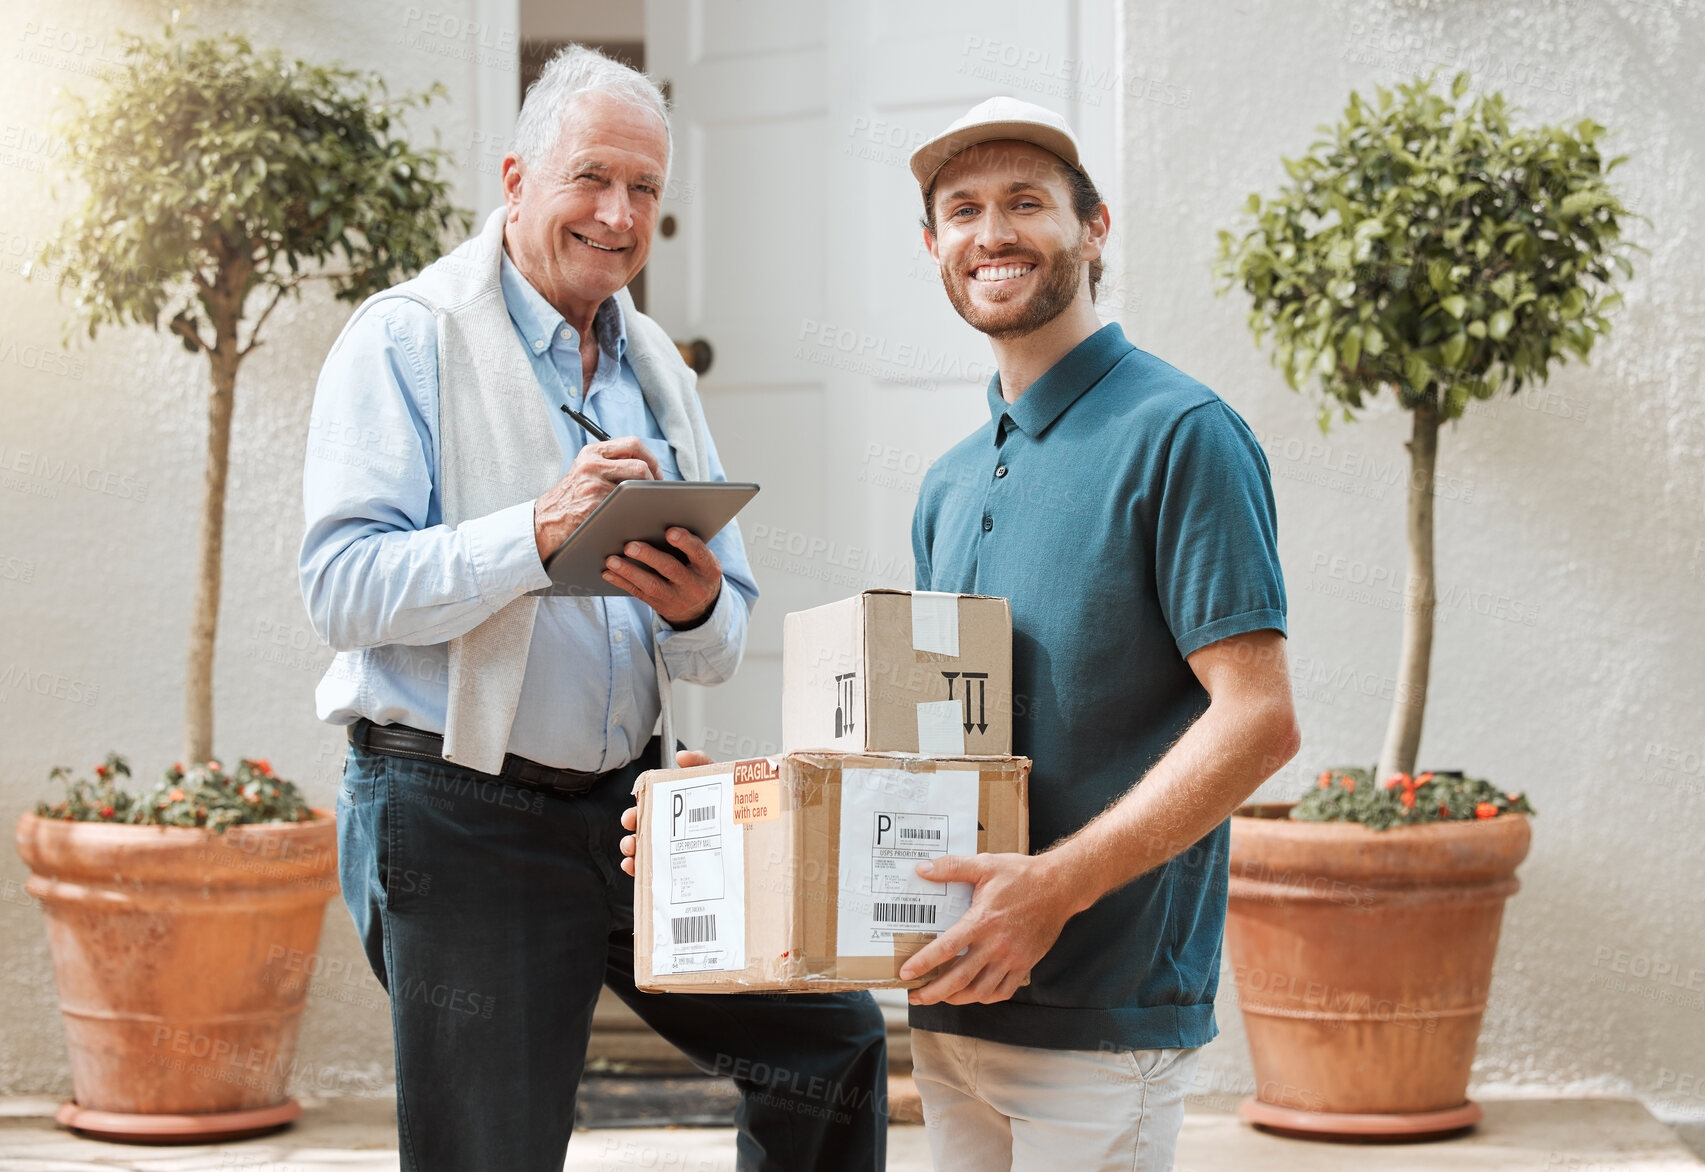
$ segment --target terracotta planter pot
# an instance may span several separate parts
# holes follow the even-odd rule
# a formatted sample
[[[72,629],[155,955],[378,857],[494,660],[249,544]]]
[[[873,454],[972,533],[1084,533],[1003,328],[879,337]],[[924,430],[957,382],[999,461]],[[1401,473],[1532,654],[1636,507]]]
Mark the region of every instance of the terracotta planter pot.
[[[303,959],[317,948],[326,903],[337,891],[335,819],[329,810],[309,822],[235,827],[220,836],[204,830],[60,821],[25,814],[15,828],[18,851],[33,873],[26,888],[43,904],[77,1097],[60,1114],[61,1122],[105,1136],[158,1142],[250,1133],[287,1123],[301,1110],[286,1094],[306,992]]]
[[[1459,1129],[1477,1121],[1481,1112],[1465,1097],[1507,897],[1520,887],[1513,872],[1527,854],[1532,831],[1524,815],[1373,831],[1354,824],[1290,822],[1288,805],[1247,807],[1232,819],[1227,943],[1258,1083],[1257,1094],[1245,1103],[1244,1116],[1263,1126],[1299,1134],[1423,1136]]]

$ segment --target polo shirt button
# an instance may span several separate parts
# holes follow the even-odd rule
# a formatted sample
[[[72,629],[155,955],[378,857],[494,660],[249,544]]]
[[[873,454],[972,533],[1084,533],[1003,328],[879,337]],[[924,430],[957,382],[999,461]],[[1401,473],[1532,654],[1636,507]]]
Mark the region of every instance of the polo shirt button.
[[[1007,475],[1008,469],[1006,465],[998,465],[995,471],[996,478],[1003,478]]]
[[[984,532],[992,531],[993,523],[992,516],[984,515],[982,523],[982,527]]]

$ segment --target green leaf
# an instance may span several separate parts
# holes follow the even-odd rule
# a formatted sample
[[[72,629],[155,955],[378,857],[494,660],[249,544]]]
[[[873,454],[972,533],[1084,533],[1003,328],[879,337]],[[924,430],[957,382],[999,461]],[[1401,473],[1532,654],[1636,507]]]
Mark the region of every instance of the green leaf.
[[[1346,332],[1340,347],[1340,354],[1342,361],[1347,368],[1354,369],[1358,366],[1362,348],[1360,332],[1358,328],[1353,327]]]
[[[1411,353],[1403,358],[1402,365],[1405,381],[1413,391],[1419,392],[1425,388],[1431,380],[1431,367],[1419,354]]]
[[[1520,125],[1503,94],[1475,92],[1460,72],[1441,93],[1437,76],[1376,89],[1374,104],[1352,94],[1336,125],[1324,126],[1305,152],[1284,155],[1286,180],[1259,194],[1259,218],[1250,232],[1222,235],[1215,268],[1250,297],[1250,328],[1294,388],[1320,388],[1322,419],[1359,407],[1375,381],[1397,388],[1406,407],[1435,392],[1445,404],[1542,377],[1559,358],[1586,357],[1608,330],[1618,282],[1632,276],[1631,248],[1620,237],[1630,213],[1608,182],[1594,140],[1604,130],[1588,118],[1570,126]]]
[[[92,331],[100,324],[154,323],[161,314],[199,301],[193,278],[219,285],[232,257],[257,257],[249,289],[294,290],[302,275],[328,277],[338,297],[354,300],[398,282],[441,253],[441,234],[472,222],[451,200],[445,151],[415,148],[403,135],[394,113],[426,104],[428,93],[389,99],[380,76],[286,60],[277,51],[256,51],[241,37],[225,35],[187,41],[123,37],[121,58],[89,98],[73,99],[56,124],[73,144],[63,170],[81,194],[51,245],[64,253],[59,286]],[[217,302],[226,316],[267,301]],[[327,272],[334,251],[348,262]],[[359,241],[345,239],[345,227],[361,229]],[[235,330],[233,321],[206,325]]]

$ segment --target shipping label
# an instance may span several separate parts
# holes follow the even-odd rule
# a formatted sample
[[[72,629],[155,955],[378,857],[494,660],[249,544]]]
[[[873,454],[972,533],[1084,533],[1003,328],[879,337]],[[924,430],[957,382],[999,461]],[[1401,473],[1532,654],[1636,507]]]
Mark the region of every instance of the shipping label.
[[[894,769],[844,769],[841,797],[839,900],[837,910],[837,952],[843,956],[892,956],[896,933],[940,933],[957,921],[970,906],[972,887],[969,883],[940,884],[925,880],[916,873],[917,863],[947,854],[967,856],[976,854],[980,774],[971,770],[916,772]]]
[[[735,970],[745,968],[745,914],[743,829],[736,823],[733,804],[734,780],[733,771],[661,782],[653,786],[650,848],[652,861],[653,971],[659,974]]]

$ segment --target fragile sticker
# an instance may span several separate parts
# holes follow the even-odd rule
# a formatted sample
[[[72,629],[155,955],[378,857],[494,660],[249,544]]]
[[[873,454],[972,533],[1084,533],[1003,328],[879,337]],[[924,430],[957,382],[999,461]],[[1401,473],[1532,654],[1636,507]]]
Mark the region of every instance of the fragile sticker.
[[[733,819],[738,824],[775,820],[781,816],[779,771],[775,762],[769,758],[738,762],[734,768]]]

